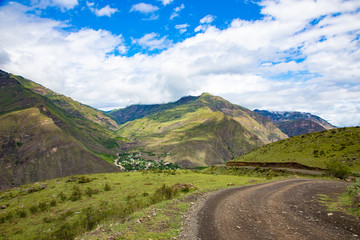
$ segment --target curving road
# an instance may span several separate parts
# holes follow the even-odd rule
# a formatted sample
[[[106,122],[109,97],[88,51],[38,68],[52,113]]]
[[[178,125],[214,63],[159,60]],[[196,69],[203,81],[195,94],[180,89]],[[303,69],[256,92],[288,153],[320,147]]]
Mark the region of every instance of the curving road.
[[[341,240],[360,239],[360,219],[337,212],[330,212],[318,202],[318,194],[332,195],[344,192],[347,185],[345,182],[317,180],[301,179],[289,179],[263,184],[229,189],[222,191],[207,200],[204,206],[198,213],[198,238],[203,240],[236,239],[266,240],[275,239],[293,240],[307,239],[311,240],[332,239]]]

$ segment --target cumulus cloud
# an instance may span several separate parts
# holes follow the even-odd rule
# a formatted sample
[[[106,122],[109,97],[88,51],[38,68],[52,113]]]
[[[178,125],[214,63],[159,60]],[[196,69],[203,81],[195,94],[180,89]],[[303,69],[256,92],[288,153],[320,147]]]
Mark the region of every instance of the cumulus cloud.
[[[175,28],[179,30],[180,34],[182,34],[186,32],[188,27],[189,27],[189,24],[178,24],[180,25],[175,25]]]
[[[107,16],[109,17],[115,13],[118,12],[118,9],[114,8],[112,8],[108,5],[107,5],[104,7],[100,9],[93,8],[92,6],[95,5],[92,3],[87,3],[89,8],[90,8],[91,11],[95,13],[95,15],[99,17],[102,16]]]
[[[161,2],[163,2],[161,3],[165,6],[173,2],[173,0],[157,0]]]
[[[174,9],[172,15],[170,17],[171,20],[176,17],[178,17],[180,12],[186,7],[184,6],[186,5],[182,4],[181,5],[175,8]]]
[[[273,110],[294,110],[310,112],[321,116],[337,126],[360,125],[360,46],[359,34],[360,30],[360,1],[324,0],[313,1],[281,0],[274,1],[266,0],[260,2],[264,17],[256,21],[246,21],[235,18],[226,29],[221,30],[211,26],[198,32],[195,36],[173,45],[168,39],[153,32],[132,42],[149,50],[166,49],[157,54],[136,54],[130,57],[113,54],[114,50],[119,51],[128,47],[124,45],[122,37],[103,30],[82,29],[74,32],[68,33],[61,29],[66,26],[63,22],[40,18],[27,13],[25,8],[18,4],[11,4],[0,8],[0,66],[3,70],[22,75],[59,92],[91,106],[106,109],[120,107],[136,103],[157,103],[173,101],[185,95],[196,95],[207,92],[224,97],[232,102],[246,107]],[[201,25],[210,25],[212,21],[203,18]]]
[[[206,16],[200,20],[200,23],[203,24],[208,24],[212,23],[215,19],[216,18],[212,15],[208,15]]]
[[[151,4],[149,4],[143,3],[133,4],[130,10],[130,12],[139,12],[148,16],[145,18],[142,19],[144,20],[156,20],[160,17],[154,13],[160,9],[158,7]]]
[[[142,38],[138,39],[133,39],[132,42],[133,44],[137,44],[141,46],[143,48],[152,51],[156,49],[165,49],[169,47],[172,43],[172,42],[165,37],[160,38],[160,35],[156,33],[151,33],[143,36]]]
[[[41,8],[54,7],[54,6],[59,7],[63,10],[68,10],[74,8],[77,4],[78,6],[78,0],[31,0],[31,3],[33,6]]]
[[[195,28],[195,32],[198,32],[205,31],[212,26],[210,24],[215,20],[215,16],[212,15],[208,15],[206,16],[200,20],[200,24],[199,26]]]
[[[141,3],[136,4],[132,5],[130,12],[139,12],[145,14],[147,14],[155,12],[159,10],[159,8],[158,7],[151,4]]]

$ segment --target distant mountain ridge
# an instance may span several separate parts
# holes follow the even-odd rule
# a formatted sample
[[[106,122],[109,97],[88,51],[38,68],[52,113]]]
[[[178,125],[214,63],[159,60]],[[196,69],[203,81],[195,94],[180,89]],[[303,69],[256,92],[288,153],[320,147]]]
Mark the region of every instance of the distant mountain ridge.
[[[261,110],[255,109],[254,111],[264,116],[269,118],[286,134],[290,137],[304,134],[308,133],[321,131],[325,130],[334,129],[335,127],[323,119],[318,116],[307,113],[301,112],[277,111],[273,111]]]
[[[122,124],[126,123],[126,122],[138,119],[146,116],[152,114],[175,107],[179,105],[185,104],[191,101],[198,99],[200,97],[189,96],[185,96],[187,97],[183,97],[177,101],[165,104],[157,104],[143,105],[141,104],[131,105],[125,108],[120,109],[116,109],[108,112],[116,121],[117,123]]]

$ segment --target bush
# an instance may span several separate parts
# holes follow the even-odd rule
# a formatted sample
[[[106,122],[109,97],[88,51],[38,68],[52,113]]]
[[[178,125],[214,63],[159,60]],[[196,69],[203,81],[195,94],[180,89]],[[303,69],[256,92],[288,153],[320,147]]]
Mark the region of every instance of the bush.
[[[40,202],[38,206],[40,212],[42,212],[47,210],[48,206],[46,202]]]
[[[352,204],[352,207],[356,208],[360,208],[360,181],[357,181],[357,182],[351,185],[347,188],[347,194],[350,196]]]
[[[79,187],[75,185],[73,188],[73,190],[69,198],[69,200],[74,201],[72,202],[77,201],[81,199],[81,192]]]
[[[67,198],[67,196],[62,192],[60,192],[58,196],[63,203]]]
[[[326,163],[326,171],[329,175],[342,179],[344,179],[350,176],[351,172],[350,168],[340,161],[338,160],[332,159]]]
[[[164,200],[169,200],[173,198],[177,195],[178,191],[176,188],[170,187],[163,184],[163,186],[155,191],[154,195],[151,198],[152,203],[155,203],[160,202]]]
[[[26,211],[22,210],[19,210],[16,212],[19,217],[21,218],[25,218],[27,215]]]
[[[54,199],[50,201],[50,205],[51,207],[55,207],[57,204],[56,200]]]
[[[30,207],[29,210],[31,214],[34,214],[38,212],[38,206],[36,205],[34,205]]]
[[[86,183],[91,182],[91,179],[87,177],[83,176],[82,176],[78,178],[78,183]]]
[[[51,235],[50,239],[58,239],[69,240],[73,240],[78,233],[76,228],[77,228],[76,224],[71,224],[66,222],[59,226]]]
[[[94,194],[97,194],[99,191],[96,189],[92,189],[91,187],[89,187],[85,190],[85,194],[89,197],[90,197]]]
[[[109,183],[106,183],[104,187],[105,192],[106,191],[110,191],[111,189],[111,185],[110,187]]]

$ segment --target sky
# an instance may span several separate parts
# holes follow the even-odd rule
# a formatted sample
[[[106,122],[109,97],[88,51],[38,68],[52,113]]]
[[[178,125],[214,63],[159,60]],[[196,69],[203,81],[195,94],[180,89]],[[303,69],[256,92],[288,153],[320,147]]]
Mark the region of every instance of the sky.
[[[206,92],[222,97],[231,102],[252,109],[263,109],[277,111],[304,111],[317,115],[337,126],[359,126],[360,120],[360,0],[196,0],[24,0],[14,1],[0,0],[0,69],[32,80],[54,91],[70,97],[80,102],[102,110],[108,110],[125,107],[132,104],[151,104],[175,101],[184,96],[192,95],[196,96]]]

